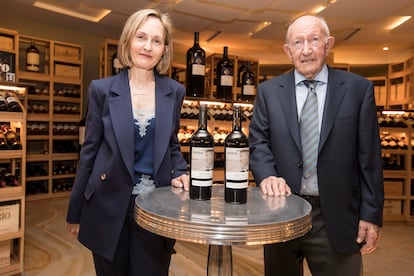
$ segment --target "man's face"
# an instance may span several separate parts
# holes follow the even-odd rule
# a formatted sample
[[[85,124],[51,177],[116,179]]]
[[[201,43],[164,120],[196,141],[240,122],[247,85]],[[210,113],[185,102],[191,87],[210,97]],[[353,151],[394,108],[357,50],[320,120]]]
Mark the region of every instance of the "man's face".
[[[334,37],[327,37],[321,23],[317,18],[305,16],[305,17],[299,19],[293,23],[287,37],[287,44],[284,45],[284,49],[297,71],[308,79],[312,79],[319,73],[326,61],[327,56],[334,43]]]

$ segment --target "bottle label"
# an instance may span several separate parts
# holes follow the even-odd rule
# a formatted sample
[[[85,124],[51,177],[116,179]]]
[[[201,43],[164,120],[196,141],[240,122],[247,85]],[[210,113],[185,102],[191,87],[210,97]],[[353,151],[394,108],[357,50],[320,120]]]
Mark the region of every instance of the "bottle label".
[[[41,56],[37,53],[28,53],[27,56],[27,68],[25,69],[32,71],[39,71],[40,57]]]
[[[221,86],[233,86],[233,68],[231,67],[222,67],[221,72],[220,80],[221,82]]]
[[[249,160],[249,147],[242,148],[226,148],[225,155],[225,165],[226,171],[225,169],[226,186],[227,188],[240,189],[248,187]]]
[[[243,85],[243,95],[255,95],[255,89],[254,85]]]
[[[191,167],[191,172],[190,172],[192,184],[194,186],[200,186],[204,187],[211,186],[213,181],[214,157],[214,147],[191,147],[191,162],[190,160]]]
[[[199,64],[193,63],[192,66],[192,75],[196,75],[205,76],[205,65],[201,64]]]

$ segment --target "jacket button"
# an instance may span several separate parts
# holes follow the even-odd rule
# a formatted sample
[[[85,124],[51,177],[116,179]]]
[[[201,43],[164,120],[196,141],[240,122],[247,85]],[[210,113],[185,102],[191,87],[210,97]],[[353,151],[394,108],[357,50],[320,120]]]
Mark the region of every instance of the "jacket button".
[[[297,165],[300,169],[303,165],[303,161],[301,161],[297,163]]]
[[[106,177],[106,174],[101,174],[100,178],[102,181],[106,179],[107,175]]]

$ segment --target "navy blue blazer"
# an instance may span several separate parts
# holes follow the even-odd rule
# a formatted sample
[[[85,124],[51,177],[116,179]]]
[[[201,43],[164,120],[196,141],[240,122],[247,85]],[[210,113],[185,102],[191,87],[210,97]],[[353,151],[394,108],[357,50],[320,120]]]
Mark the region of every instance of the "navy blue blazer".
[[[78,238],[80,242],[97,254],[112,261],[126,214],[134,183],[134,124],[128,77],[128,71],[124,70],[120,74],[107,78],[92,81],[88,91],[88,112],[86,120],[86,126],[85,141],[82,147],[75,180],[71,194],[67,216],[67,223],[80,223],[80,230]],[[164,76],[155,73],[156,107],[155,113],[156,119],[155,131],[154,168],[154,180],[157,187],[170,185],[171,179],[187,172],[187,165],[181,154],[177,134],[180,124],[180,117],[181,107],[185,94],[185,88],[177,82]]]
[[[349,72],[328,68],[329,72],[326,99],[321,128],[317,169],[320,200],[329,240],[336,251],[340,253],[349,253],[359,250],[356,240],[359,220],[365,220],[382,226],[383,198],[383,180],[381,152],[374,94],[372,82]],[[265,178],[273,175],[285,178],[293,193],[300,193],[302,173],[301,145],[295,91],[294,74],[293,71],[259,84],[252,119],[249,127],[250,165],[257,185]]]

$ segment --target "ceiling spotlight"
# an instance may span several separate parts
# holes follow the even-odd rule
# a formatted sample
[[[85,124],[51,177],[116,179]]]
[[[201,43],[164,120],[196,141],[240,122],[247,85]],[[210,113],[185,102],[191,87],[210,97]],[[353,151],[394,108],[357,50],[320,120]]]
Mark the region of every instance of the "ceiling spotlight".
[[[389,49],[389,47],[387,46],[385,46],[381,49],[384,51],[388,51]]]
[[[265,21],[261,23],[254,29],[255,30],[251,32],[250,31],[249,36],[252,36],[256,34],[264,29],[268,27],[273,23],[269,21]]]

